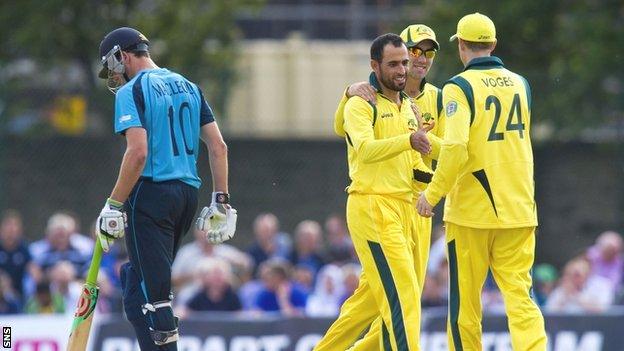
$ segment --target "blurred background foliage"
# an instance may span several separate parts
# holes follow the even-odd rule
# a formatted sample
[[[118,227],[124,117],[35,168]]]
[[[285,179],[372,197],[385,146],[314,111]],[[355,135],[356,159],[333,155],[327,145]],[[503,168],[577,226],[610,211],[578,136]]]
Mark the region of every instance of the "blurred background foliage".
[[[460,1],[436,0],[427,2],[423,5],[427,13],[422,20],[430,23],[437,32],[443,34],[454,33],[457,20],[465,13],[480,12],[492,17],[497,27],[498,44],[494,54],[500,56],[509,68],[525,76],[531,82],[534,98],[533,114],[541,121],[548,121],[545,125],[553,135],[566,139],[580,136],[583,129],[601,127],[611,129],[624,119],[624,53],[621,48],[624,38],[624,2],[616,0],[536,1],[482,1],[472,0]],[[442,53],[436,57],[436,66],[440,70],[438,76],[449,77],[462,68],[456,53],[456,43],[448,43],[446,35],[441,35]]]
[[[119,26],[128,25],[140,28],[152,41],[152,51],[159,65],[176,70],[202,85],[216,111],[223,113],[236,77],[237,50],[242,39],[257,39],[259,35],[282,39],[267,27],[298,31],[308,38],[366,40],[386,31],[398,32],[408,24],[417,22],[429,24],[438,34],[442,47],[430,77],[438,85],[462,69],[456,54],[455,44],[446,40],[453,33],[458,19],[465,14],[477,11],[489,15],[497,25],[499,43],[496,52],[511,69],[526,76],[532,84],[534,96],[534,115],[539,123],[534,131],[560,140],[595,135],[587,130],[615,133],[622,123],[624,112],[624,69],[621,45],[624,41],[624,3],[619,0],[536,1],[498,0],[426,0],[421,2],[381,0],[316,1],[302,0],[182,0],[173,2],[164,0],[24,0],[0,2],[0,112],[4,118],[18,114],[29,117],[28,108],[45,108],[46,101],[35,102],[22,98],[25,94],[45,96],[51,88],[69,94],[79,91],[87,97],[90,116],[100,116],[100,124],[107,124],[112,108],[102,84],[96,80],[98,44],[105,33]],[[363,26],[356,21],[366,22],[365,30],[340,30],[346,27]],[[29,130],[33,134],[47,133],[47,128]],[[326,25],[322,18],[335,19],[333,23]],[[95,130],[108,129],[95,123]],[[252,26],[249,19],[258,19]],[[301,26],[292,25],[301,19]]]
[[[130,26],[140,29],[151,41],[151,48],[159,66],[172,68],[204,86],[213,108],[220,112],[224,110],[227,93],[236,77],[235,66],[236,45],[241,36],[234,19],[237,11],[257,8],[263,0],[188,0],[178,1],[156,0],[151,1],[123,0],[100,1],[96,0],[0,1],[0,57],[3,105],[7,114],[22,108],[18,95],[35,93],[43,89],[57,89],[65,93],[79,91],[85,95],[93,109],[92,114],[110,116],[112,109],[110,96],[95,74],[99,68],[98,51],[99,44],[105,34],[119,26]]]

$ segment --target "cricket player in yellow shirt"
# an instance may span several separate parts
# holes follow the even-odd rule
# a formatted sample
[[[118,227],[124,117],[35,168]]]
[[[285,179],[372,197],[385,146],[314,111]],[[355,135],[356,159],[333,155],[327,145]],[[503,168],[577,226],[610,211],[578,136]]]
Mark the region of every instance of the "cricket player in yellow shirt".
[[[418,129],[409,97],[402,93],[406,83],[409,58],[407,47],[398,35],[386,34],[376,38],[371,47],[371,84],[377,88],[377,104],[373,105],[358,96],[349,99],[344,106],[344,129],[348,151],[349,173],[352,182],[348,188],[347,223],[363,270],[358,288],[344,304],[338,319],[330,328],[314,350],[344,350],[351,345],[375,317],[381,316],[379,331],[374,349],[385,350],[419,350],[420,316],[420,287],[414,263],[414,251],[415,209],[413,205],[414,194],[412,187],[413,167],[420,157],[413,149],[416,143],[423,142],[427,143],[426,130]],[[354,336],[353,329],[354,325],[360,326]],[[354,350],[366,350],[356,345]]]
[[[496,45],[496,30],[493,22],[485,15],[475,13],[462,17],[451,40],[457,39],[460,58],[466,69],[448,81],[443,88],[443,100],[445,108],[446,128],[437,166],[432,181],[418,199],[417,209],[422,216],[433,216],[432,208],[446,194],[444,215],[448,253],[450,282],[448,330],[450,350],[481,350],[481,321],[482,317],[481,292],[487,273],[491,270],[504,298],[513,349],[517,351],[546,350],[546,337],[543,317],[530,295],[532,283],[530,271],[534,261],[536,216],[536,206],[534,198],[533,157],[530,137],[531,97],[529,84],[523,77],[506,69],[499,58],[491,55]]]
[[[415,193],[420,193],[431,179],[432,173],[432,160],[437,159],[444,130],[444,124],[441,118],[442,102],[442,95],[440,89],[427,82],[425,78],[431,67],[436,54],[439,48],[435,33],[431,28],[422,24],[413,24],[404,29],[400,35],[410,52],[410,60],[406,85],[404,91],[412,100],[416,106],[423,122],[428,128],[432,128],[427,135],[431,145],[417,145],[416,149],[423,152],[424,163],[420,161],[421,157],[417,155],[412,184]],[[327,338],[323,340],[331,340],[331,346],[338,350],[343,350],[360,337],[365,329],[369,328],[367,334],[356,344],[358,348],[364,350],[373,349],[381,331],[381,325],[379,317],[372,309],[354,309],[360,311],[359,316],[352,316],[342,324],[339,320],[335,325],[340,326],[339,338]],[[416,214],[416,223],[417,229],[413,231],[416,250],[414,252],[415,267],[420,288],[423,288],[429,254],[432,222],[430,217],[423,217]],[[348,87],[336,111],[334,126],[335,132],[340,136],[345,137],[344,126],[344,107],[350,96],[358,96],[376,105],[377,89],[368,82],[353,83]],[[331,349],[329,342],[326,349],[324,344],[320,342],[318,350]],[[370,303],[362,299],[362,304]],[[338,331],[333,328],[329,331]]]
[[[424,125],[432,127],[427,135],[431,147],[427,150],[416,147],[418,151],[422,151],[422,156],[424,163],[424,167],[418,166],[414,169],[413,188],[416,193],[421,193],[432,178],[433,160],[438,158],[441,142],[444,135],[444,122],[442,118],[442,97],[441,90],[428,82],[426,76],[430,69],[439,47],[435,33],[431,28],[423,24],[413,24],[404,29],[400,34],[410,53],[410,61],[407,80],[404,92],[411,98],[418,110]],[[344,128],[344,106],[350,96],[359,96],[375,104],[376,89],[368,82],[353,83],[348,87],[337,109],[334,124],[334,128],[337,135],[345,137]],[[417,264],[417,270],[422,288],[424,281],[429,250],[432,224],[431,218],[418,216],[419,229],[417,231],[420,238],[419,247],[421,251],[419,255],[420,260]]]

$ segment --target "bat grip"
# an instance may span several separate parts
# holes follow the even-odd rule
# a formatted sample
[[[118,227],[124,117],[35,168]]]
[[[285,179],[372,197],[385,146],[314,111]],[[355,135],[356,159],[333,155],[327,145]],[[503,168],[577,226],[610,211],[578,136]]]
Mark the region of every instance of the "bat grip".
[[[103,252],[99,239],[96,240],[94,247],[94,251],[91,263],[89,269],[86,281],[87,284],[96,285],[100,264]]]

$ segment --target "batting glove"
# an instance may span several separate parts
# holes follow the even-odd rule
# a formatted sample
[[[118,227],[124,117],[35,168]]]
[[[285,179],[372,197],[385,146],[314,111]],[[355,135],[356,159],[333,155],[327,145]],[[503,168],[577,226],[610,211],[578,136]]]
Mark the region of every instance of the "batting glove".
[[[98,238],[104,252],[108,252],[115,239],[122,238],[125,234],[125,229],[127,225],[127,218],[125,213],[123,210],[123,203],[117,201],[110,198],[108,198],[104,207],[101,211],[97,220],[98,226]]]
[[[236,229],[237,211],[229,205],[229,194],[218,192],[213,192],[210,206],[203,208],[196,222],[197,229],[205,232],[207,241],[212,244],[218,244],[230,239],[233,237]]]

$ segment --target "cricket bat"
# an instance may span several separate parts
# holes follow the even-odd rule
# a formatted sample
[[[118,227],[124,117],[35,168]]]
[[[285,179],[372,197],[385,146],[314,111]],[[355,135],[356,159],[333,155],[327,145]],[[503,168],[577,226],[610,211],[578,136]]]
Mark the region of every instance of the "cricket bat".
[[[99,240],[96,240],[93,256],[90,265],[86,281],[83,287],[81,295],[75,312],[68,343],[67,351],[85,351],[87,346],[93,317],[98,297],[97,278],[103,251]]]

